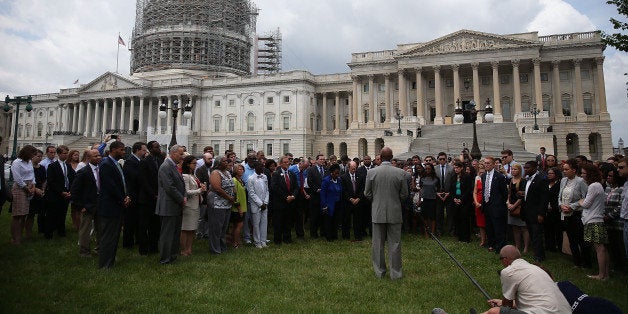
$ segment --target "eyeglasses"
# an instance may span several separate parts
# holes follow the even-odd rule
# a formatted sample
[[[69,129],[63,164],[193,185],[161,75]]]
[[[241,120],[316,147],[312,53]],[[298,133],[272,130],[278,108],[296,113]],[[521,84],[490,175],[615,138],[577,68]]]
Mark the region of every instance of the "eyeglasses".
[[[446,158],[438,158],[438,160],[446,160]]]
[[[625,167],[626,166],[618,166],[618,169],[623,170]]]
[[[504,159],[508,158],[508,156],[503,156],[500,158]]]

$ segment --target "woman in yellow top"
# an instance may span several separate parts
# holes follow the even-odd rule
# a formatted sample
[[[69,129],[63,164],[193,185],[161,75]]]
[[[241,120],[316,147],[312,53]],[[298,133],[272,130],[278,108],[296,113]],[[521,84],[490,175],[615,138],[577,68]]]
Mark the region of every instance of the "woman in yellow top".
[[[233,223],[232,230],[232,242],[234,248],[238,248],[241,244],[241,234],[243,226],[243,221],[244,215],[247,211],[247,207],[246,192],[244,183],[242,179],[245,170],[242,164],[236,164],[233,171],[234,173],[233,179],[235,186],[236,196],[236,200],[232,207],[231,218],[231,222]]]

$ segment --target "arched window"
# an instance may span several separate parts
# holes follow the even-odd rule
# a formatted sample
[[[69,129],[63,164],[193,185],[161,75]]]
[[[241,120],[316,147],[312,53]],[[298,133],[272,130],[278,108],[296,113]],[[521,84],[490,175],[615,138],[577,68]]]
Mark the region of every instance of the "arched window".
[[[584,113],[588,115],[592,115],[593,113],[593,105],[592,94],[588,92],[587,92],[583,94],[583,105]]]
[[[255,129],[255,115],[251,112],[249,113],[248,113],[246,121],[247,121],[247,131],[254,131]]]
[[[571,116],[571,104],[572,98],[570,94],[563,94],[561,97],[562,111],[563,109],[563,115],[567,116]]]

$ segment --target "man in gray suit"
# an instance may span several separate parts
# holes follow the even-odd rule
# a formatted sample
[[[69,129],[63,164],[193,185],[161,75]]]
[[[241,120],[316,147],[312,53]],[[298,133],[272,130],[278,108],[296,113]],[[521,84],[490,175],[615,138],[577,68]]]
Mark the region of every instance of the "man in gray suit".
[[[381,150],[381,165],[367,172],[364,194],[372,203],[372,240],[373,244],[372,253],[372,261],[375,273],[378,278],[383,278],[386,271],[385,255],[384,250],[385,242],[388,241],[389,251],[389,259],[391,266],[390,279],[397,279],[402,277],[401,245],[402,211],[402,201],[408,197],[409,191],[406,172],[401,169],[392,166],[391,162],[393,155],[391,148],[385,147]]]
[[[155,214],[159,215],[161,220],[161,229],[159,241],[160,261],[161,264],[171,264],[177,257],[180,250],[180,238],[182,218],[182,208],[186,205],[187,201],[184,182],[182,176],[177,169],[177,165],[183,158],[184,150],[182,146],[174,145],[169,149],[169,155],[160,166],[158,174],[158,195]]]
[[[440,234],[452,233],[454,224],[453,225],[454,218],[453,212],[449,205],[448,196],[450,192],[450,187],[453,171],[453,167],[448,162],[448,157],[446,153],[440,152],[438,155],[438,163],[434,169],[440,182],[439,192],[437,194],[437,228],[436,232]],[[444,221],[446,211],[447,221]]]

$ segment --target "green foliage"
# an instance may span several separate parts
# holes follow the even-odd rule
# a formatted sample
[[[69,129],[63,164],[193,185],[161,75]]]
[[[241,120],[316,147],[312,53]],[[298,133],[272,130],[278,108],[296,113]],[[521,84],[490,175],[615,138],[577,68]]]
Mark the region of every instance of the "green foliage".
[[[602,33],[602,38],[604,42],[608,45],[612,46],[621,51],[628,52],[628,34],[622,33],[628,30],[628,23],[618,20],[614,18],[610,18],[610,22],[615,30],[620,30],[620,32],[610,34]],[[624,18],[628,16],[628,0],[610,0],[605,3],[612,5],[615,5],[619,14],[624,16]]]
[[[77,233],[69,230],[67,237],[46,240],[39,235],[17,247],[8,244],[10,218],[5,209],[0,216],[0,267],[0,313],[133,312],[251,312],[256,313],[317,312],[376,313],[428,313],[435,307],[445,308],[449,313],[467,313],[471,306],[482,311],[488,308],[483,296],[434,241],[415,235],[404,235],[402,244],[404,278],[395,281],[375,278],[370,260],[371,241],[356,243],[345,241],[304,240],[287,245],[271,245],[266,249],[245,246],[218,256],[209,255],[206,241],[195,241],[193,256],[188,258],[181,257],[172,265],[159,265],[157,256],[142,257],[134,250],[119,249],[115,269],[98,270],[96,257],[82,258],[78,256]],[[626,296],[628,276],[614,273],[608,282],[597,282],[585,277],[594,270],[574,269],[568,256],[550,253],[546,267],[552,271],[557,279],[572,281],[588,294],[611,299],[624,309],[628,309]],[[474,243],[460,243],[450,237],[445,237],[442,242],[492,297],[501,297],[499,280],[496,273],[501,267],[497,254],[488,252]]]

